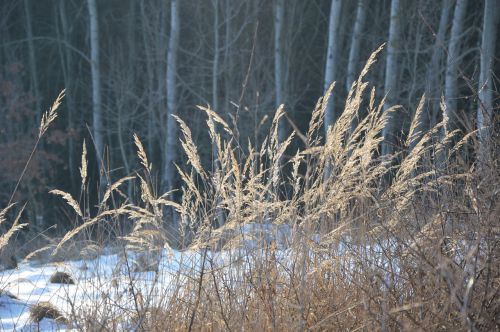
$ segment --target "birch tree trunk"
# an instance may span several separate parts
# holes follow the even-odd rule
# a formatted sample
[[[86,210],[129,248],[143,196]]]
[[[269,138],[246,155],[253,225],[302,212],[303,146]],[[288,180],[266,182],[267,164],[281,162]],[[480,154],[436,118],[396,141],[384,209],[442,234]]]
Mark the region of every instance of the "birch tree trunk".
[[[100,59],[99,50],[99,39],[98,14],[95,0],[87,0],[90,23],[90,41],[91,63],[92,98],[93,130],[93,138],[95,147],[96,157],[98,164],[100,179],[99,187],[101,193],[106,184],[105,168],[103,160],[104,146],[104,139],[102,113],[101,81],[100,74],[100,67],[99,63]]]
[[[366,9],[367,5],[366,0],[358,0],[358,3],[356,15],[356,19],[354,25],[353,34],[351,40],[348,63],[346,85],[346,90],[349,91],[353,83],[356,79],[358,63],[359,63],[359,51],[361,43],[361,36],[362,36],[366,20]]]
[[[493,109],[492,92],[494,88],[492,80],[492,72],[495,50],[498,26],[500,5],[497,0],[486,0],[484,10],[482,38],[480,66],[480,75],[478,91],[479,91],[479,104],[477,110],[477,122],[479,141],[479,155],[478,157],[480,164],[484,164],[488,158],[490,149],[489,145],[491,137],[491,127],[494,114]]]
[[[325,68],[324,92],[328,91],[329,86],[333,83],[336,78],[337,60],[337,56],[339,44],[338,31],[342,1],[340,0],[332,0],[331,5],[329,18],[328,39],[327,54]],[[325,113],[324,125],[325,127],[325,137],[329,127],[335,123],[336,117],[334,106],[333,96],[332,96],[327,106]]]
[[[274,27],[274,66],[275,88],[275,108],[278,109],[280,105],[284,103],[284,93],[283,70],[283,38],[284,16],[284,0],[275,0]],[[287,131],[286,130],[286,120],[282,117],[278,126],[278,141],[283,142],[286,138]]]
[[[385,73],[384,93],[387,97],[386,102],[384,105],[384,111],[395,104],[396,100],[397,92],[398,62],[396,55],[396,51],[398,46],[400,30],[400,17],[399,19],[400,4],[400,0],[392,0],[391,3],[389,38],[387,46],[387,53]],[[382,155],[393,153],[396,142],[396,135],[395,131],[400,129],[400,117],[396,116],[393,114],[388,117],[387,123],[383,130],[383,134],[384,140],[382,146]]]
[[[456,124],[457,101],[458,95],[457,79],[458,73],[458,62],[460,55],[460,39],[463,29],[463,23],[466,11],[467,4],[467,0],[457,0],[455,7],[451,32],[448,48],[445,82],[445,97],[446,107],[445,114],[443,116],[448,118],[448,126],[447,130],[454,128]]]
[[[179,15],[178,0],[171,0],[171,10],[170,33],[168,45],[167,65],[166,76],[167,104],[167,132],[165,138],[165,143],[163,159],[163,185],[165,191],[173,190],[175,185],[175,162],[177,158],[177,146],[178,142],[177,125],[175,118],[171,115],[176,115],[177,111],[176,88],[177,83],[176,79],[177,69],[177,56],[179,41]]]

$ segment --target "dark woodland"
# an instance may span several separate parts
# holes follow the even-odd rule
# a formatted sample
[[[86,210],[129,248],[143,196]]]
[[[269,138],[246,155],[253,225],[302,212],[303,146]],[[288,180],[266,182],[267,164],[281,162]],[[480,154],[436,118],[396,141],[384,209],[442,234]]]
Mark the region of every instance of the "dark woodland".
[[[133,330],[204,330],[235,330],[244,329],[298,330],[492,330],[500,328],[499,274],[500,96],[500,0],[0,0],[0,203],[1,261],[18,260],[44,246],[82,248],[88,240],[103,249],[113,243],[148,243],[148,250],[155,246],[222,250],[245,224],[286,225],[293,230],[289,246],[298,252],[291,268],[279,266],[276,256],[256,259],[257,274],[247,275],[251,296],[230,282],[226,290],[214,267],[208,280],[204,253],[202,271],[187,283],[187,296],[155,313],[170,323],[161,326],[141,318]],[[378,246],[385,248],[378,267],[364,250]],[[95,325],[69,317],[91,331]],[[119,329],[120,324],[103,325],[105,330]],[[329,239],[315,242],[319,233]],[[349,311],[355,319],[337,314]],[[15,252],[1,249],[9,243]],[[275,240],[266,250],[279,247]]]
[[[331,102],[336,117],[343,108],[347,92],[371,53],[383,43],[388,43],[391,24],[395,23],[394,39],[380,55],[367,80],[377,88],[377,98],[388,94],[388,106],[401,105],[393,131],[404,135],[420,98],[426,93],[425,127],[439,122],[442,116],[439,104],[442,95],[452,106],[449,110],[460,127],[475,126],[477,115],[484,17],[484,1],[463,1],[463,17],[455,17],[456,1],[398,1],[396,13],[391,14],[391,1],[334,1],[339,7],[336,30],[329,30],[331,1],[236,1],[222,0],[200,1],[179,1],[177,59],[174,88],[173,110],[169,110],[167,65],[171,30],[171,6],[169,1],[96,1],[98,59],[93,60],[89,12],[86,1],[57,1],[3,0],[1,4],[0,39],[1,132],[0,141],[0,202],[7,203],[35,139],[42,112],[46,111],[62,89],[66,89],[65,101],[60,110],[60,117],[32,161],[16,200],[29,200],[28,208],[32,217],[54,218],[53,199],[46,193],[53,188],[61,188],[76,195],[79,191],[79,166],[82,142],[85,138],[90,150],[95,151],[96,132],[105,164],[112,179],[132,174],[139,168],[131,135],[136,132],[143,140],[161,190],[180,185],[177,179],[167,180],[165,161],[185,164],[185,157],[176,150],[173,161],[167,158],[168,114],[177,113],[192,129],[203,163],[210,164],[212,159],[210,141],[205,130],[205,118],[196,105],[209,106],[228,122],[234,121],[238,127],[240,144],[246,147],[248,139],[258,144],[270,122],[262,120],[273,115],[278,105],[284,104],[287,117],[299,131],[305,131],[316,101],[325,91],[325,85],[336,82]],[[490,104],[498,108],[497,78],[499,62],[496,54],[490,58],[493,80],[486,88],[494,92]],[[93,104],[92,60],[97,62],[99,105]],[[91,159],[92,187],[97,188],[99,169],[95,153],[88,153]],[[332,73],[325,74],[329,38],[334,38]],[[275,15],[277,10],[283,11],[279,26],[279,48],[275,44],[276,30]],[[447,73],[452,76],[454,88],[447,93],[445,83]],[[451,38],[454,23],[461,25],[458,41]],[[282,121],[284,134],[293,129],[288,121]],[[446,61],[453,43],[456,58]],[[496,32],[489,41],[493,46],[500,36]],[[387,63],[388,52],[392,52],[393,62]],[[391,89],[384,89],[384,84],[391,84]],[[101,120],[98,126],[93,123],[96,118]]]

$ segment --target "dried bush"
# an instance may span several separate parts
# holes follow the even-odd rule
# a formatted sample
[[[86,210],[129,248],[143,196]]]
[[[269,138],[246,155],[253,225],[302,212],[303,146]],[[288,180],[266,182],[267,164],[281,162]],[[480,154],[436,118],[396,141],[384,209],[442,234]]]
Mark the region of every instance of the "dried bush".
[[[177,167],[183,183],[181,203],[169,201],[170,193],[157,195],[151,182],[151,167],[138,136],[135,141],[144,172],[139,176],[141,203],[134,205],[125,200],[113,208],[106,208],[106,201],[129,177],[108,186],[96,216],[84,216],[76,201],[66,193],[58,192],[82,220],[81,224],[62,239],[57,249],[83,231],[100,223],[107,225],[124,217],[134,222],[132,232],[122,238],[130,249],[147,252],[168,248],[163,213],[166,208],[177,214],[180,221],[180,242],[190,241],[189,249],[198,253],[199,263],[181,268],[167,286],[154,293],[142,294],[135,287],[136,279],[129,277],[134,316],[112,316],[116,306],[110,301],[98,327],[114,328],[133,325],[137,330],[149,321],[146,307],[162,313],[161,323],[149,327],[154,330],[360,330],[493,330],[499,327],[499,300],[498,227],[500,175],[494,168],[482,168],[480,173],[468,157],[477,147],[474,131],[460,138],[457,132],[447,132],[446,119],[426,132],[419,132],[424,103],[424,97],[418,106],[406,140],[401,142],[401,150],[392,155],[380,155],[381,133],[393,108],[384,112],[384,99],[376,104],[374,89],[367,93],[368,85],[363,79],[379,50],[373,54],[347,97],[344,111],[324,140],[321,136],[323,115],[333,87],[318,101],[306,133],[293,133],[283,141],[278,140],[278,124],[285,113],[281,107],[275,114],[269,135],[260,146],[241,147],[229,125],[214,111],[202,106],[219,167],[204,169],[189,127],[178,117],[183,139],[181,143],[189,161],[189,169]],[[248,231],[248,226],[287,226],[290,234],[284,237],[269,231]],[[287,160],[284,155],[296,135],[306,147]],[[151,282],[157,284],[164,272],[159,265]],[[366,103],[367,111],[360,109]]]
[[[43,318],[52,319],[59,323],[63,324],[67,324],[67,320],[59,310],[53,305],[49,302],[42,301],[38,303],[30,308],[30,317],[32,321],[36,323],[40,322]]]
[[[75,284],[75,283],[71,275],[66,272],[60,271],[56,271],[56,272],[52,274],[49,280],[51,283],[64,284]]]

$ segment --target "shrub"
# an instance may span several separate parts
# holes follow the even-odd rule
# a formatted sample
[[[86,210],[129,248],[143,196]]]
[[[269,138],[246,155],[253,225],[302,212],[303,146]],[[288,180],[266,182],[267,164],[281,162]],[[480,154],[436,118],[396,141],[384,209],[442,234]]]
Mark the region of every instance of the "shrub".
[[[75,284],[74,280],[73,279],[70,274],[60,271],[58,271],[51,275],[50,280],[51,283],[64,284]]]
[[[67,324],[67,320],[59,310],[53,305],[49,302],[42,301],[38,303],[30,308],[30,317],[33,322],[38,323],[45,318],[54,320],[59,323]]]

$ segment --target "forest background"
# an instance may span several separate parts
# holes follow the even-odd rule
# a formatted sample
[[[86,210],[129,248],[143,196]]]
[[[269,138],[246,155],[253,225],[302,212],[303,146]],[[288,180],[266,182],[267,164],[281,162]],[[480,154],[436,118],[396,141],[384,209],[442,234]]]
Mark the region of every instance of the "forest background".
[[[498,2],[469,0],[378,0],[374,1],[302,0],[193,0],[189,1],[93,0],[2,0],[0,6],[0,176],[0,206],[6,206],[9,201],[26,201],[30,226],[42,230],[51,225],[70,226],[66,211],[48,191],[56,187],[77,196],[80,190],[79,171],[82,143],[86,140],[90,159],[90,193],[97,193],[106,183],[136,172],[140,167],[132,137],[137,132],[147,151],[158,193],[177,188],[181,184],[173,164],[186,165],[187,157],[180,152],[179,131],[173,113],[188,123],[204,166],[212,165],[214,158],[209,134],[205,129],[206,116],[196,105],[208,105],[236,129],[238,144],[244,150],[250,140],[255,147],[261,144],[276,109],[283,103],[286,114],[278,126],[281,140],[293,131],[300,133],[306,131],[315,103],[333,81],[337,82],[325,116],[325,126],[332,125],[339,116],[348,92],[370,54],[382,44],[388,43],[367,77],[379,100],[386,95],[386,107],[401,105],[384,131],[385,141],[381,154],[395,150],[408,128],[421,96],[426,95],[423,117],[423,130],[437,124],[446,112],[454,127],[466,132],[483,124],[490,125],[498,111],[498,75],[500,66],[495,48],[498,40]],[[43,113],[64,87],[66,96],[57,121],[37,151],[18,190],[13,190],[38,134],[37,129]],[[288,161],[302,142],[296,139],[283,158]],[[137,191],[132,182],[123,186],[131,200]],[[446,105],[445,113],[439,103],[442,96]],[[110,178],[98,175],[104,168]]]

